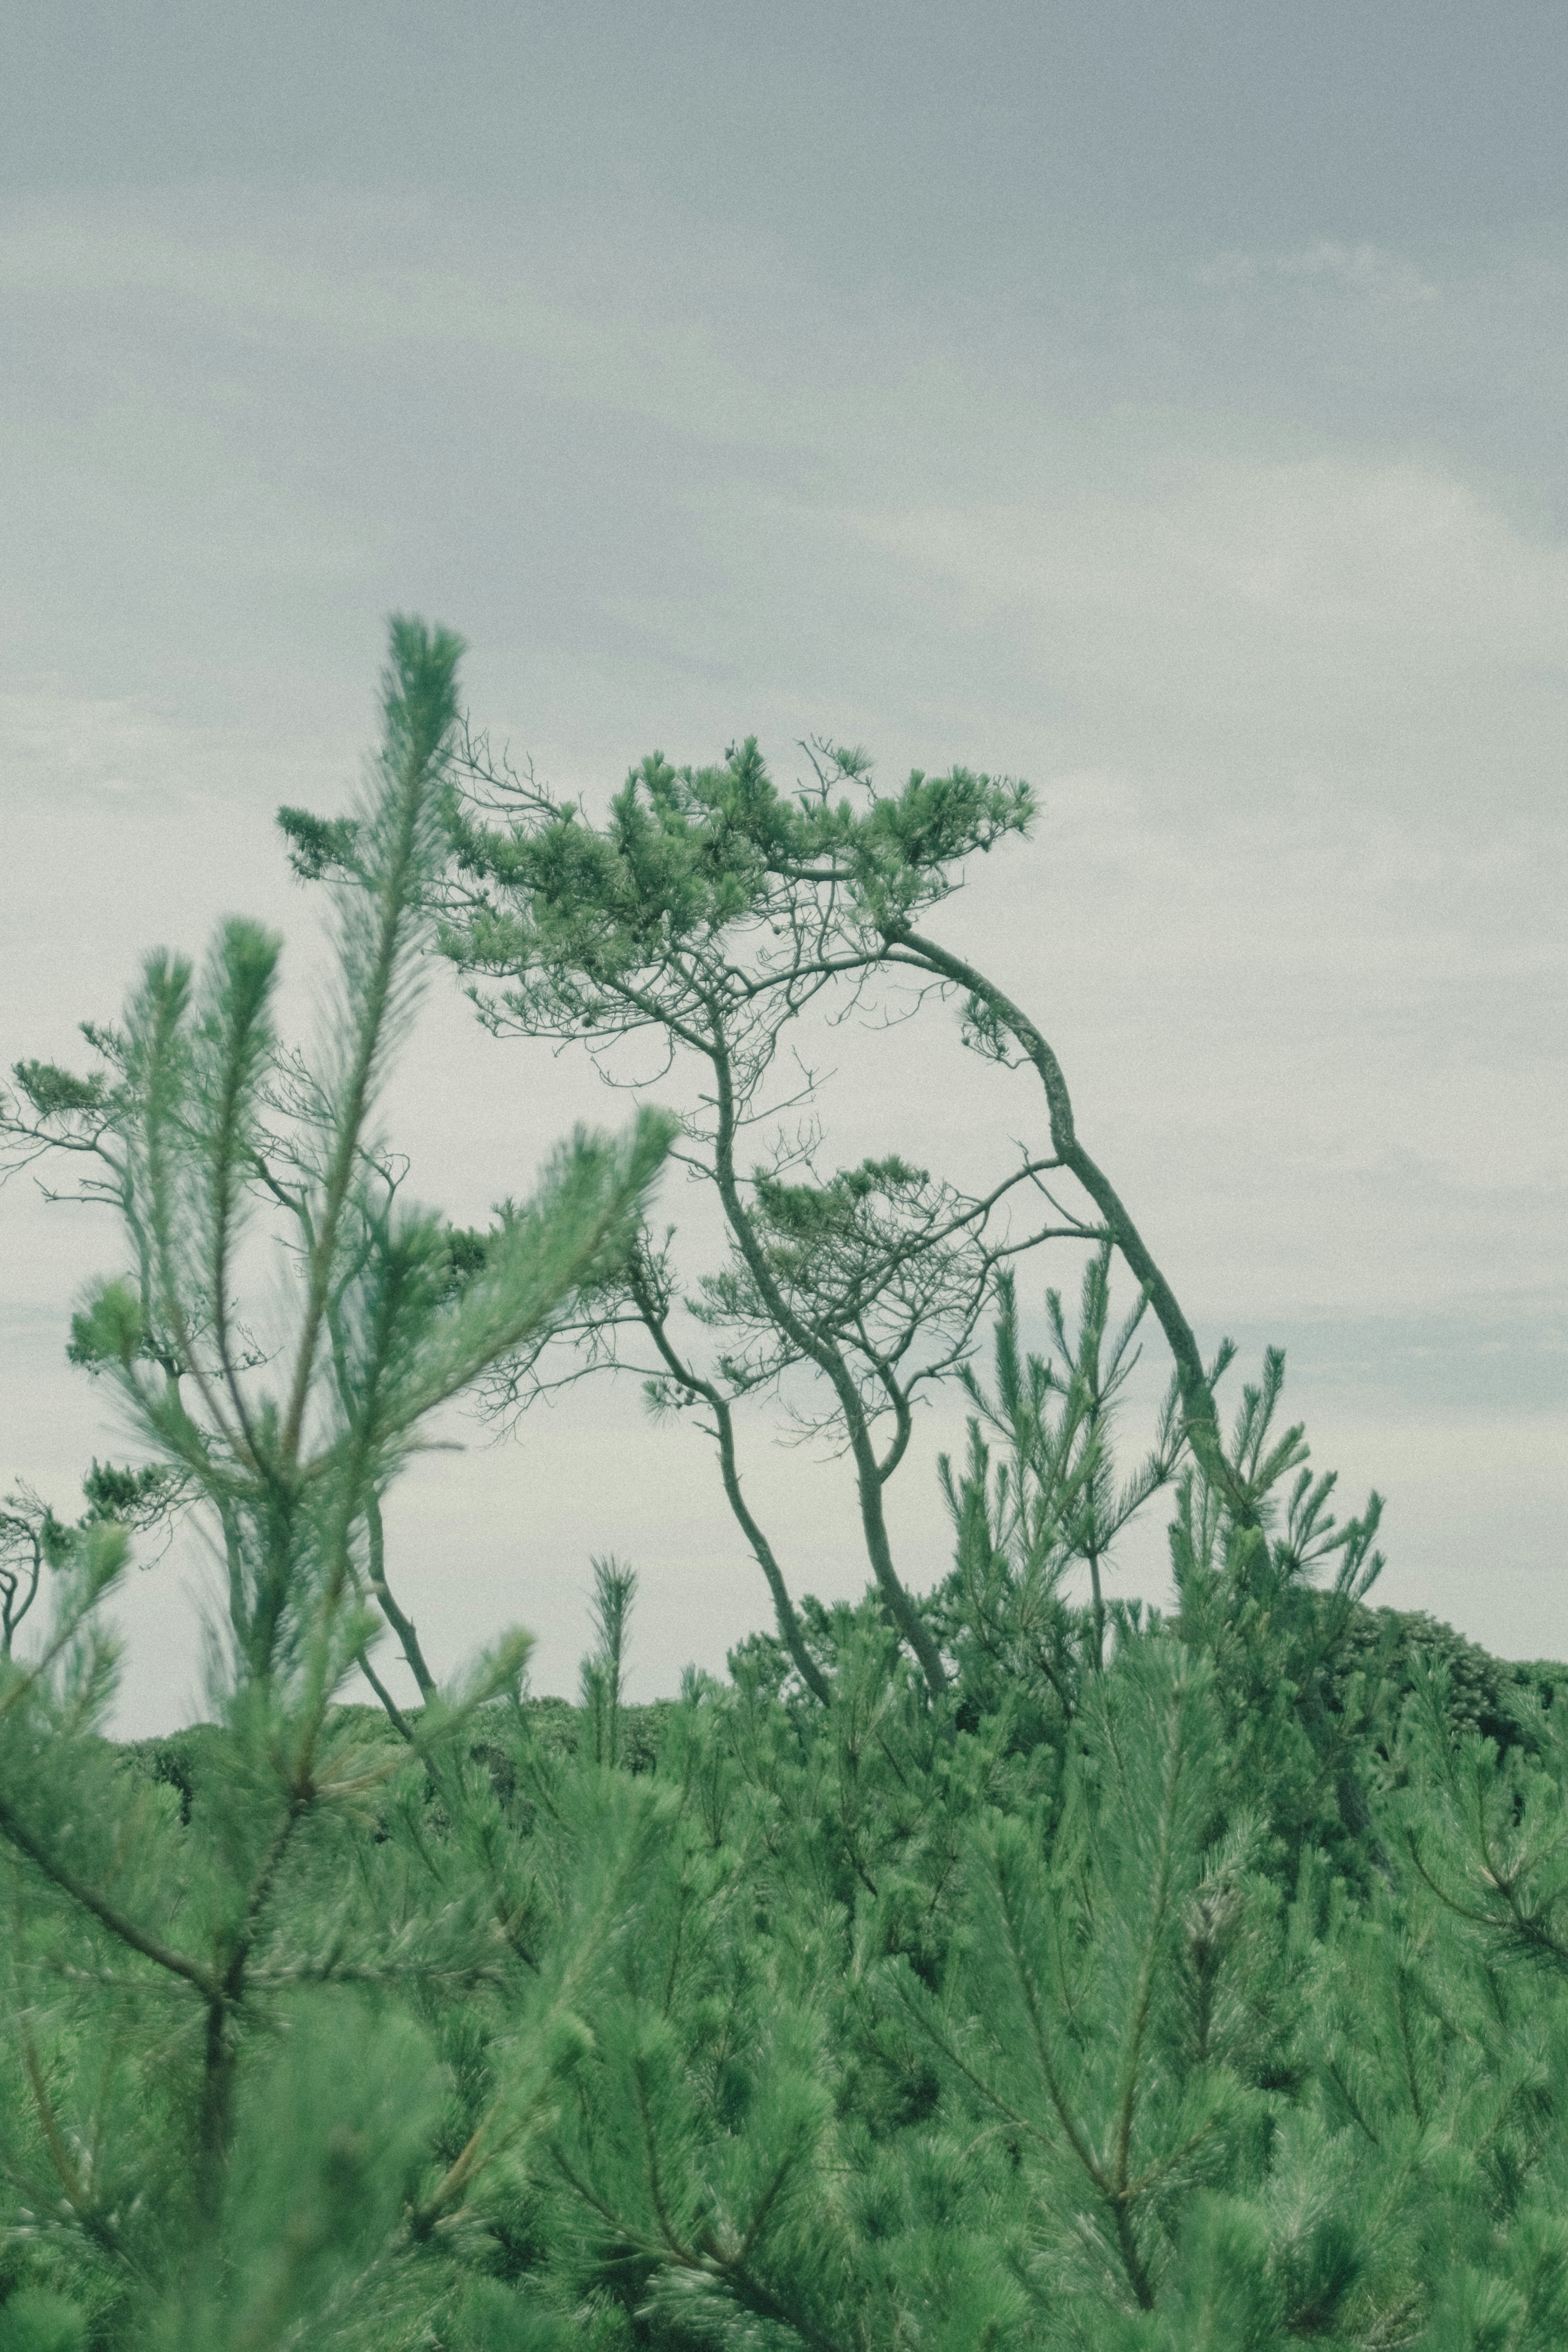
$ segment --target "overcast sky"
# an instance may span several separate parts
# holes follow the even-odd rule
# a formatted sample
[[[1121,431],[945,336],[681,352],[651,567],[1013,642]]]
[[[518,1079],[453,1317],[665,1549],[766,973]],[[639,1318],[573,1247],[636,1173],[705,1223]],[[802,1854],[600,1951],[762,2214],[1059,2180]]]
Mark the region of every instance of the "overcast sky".
[[[1568,213],[1562,125],[1568,25],[1561,6],[1404,5],[114,5],[21,12],[0,82],[3,573],[4,1054],[76,1057],[74,1022],[113,1013],[149,945],[198,949],[220,912],[278,921],[308,972],[321,909],[289,884],[270,817],[280,800],[338,807],[369,735],[386,612],[412,608],[463,632],[472,713],[562,789],[600,794],[646,750],[704,760],[751,730],[786,779],[810,731],[868,744],[885,780],[960,761],[1029,778],[1044,812],[1035,840],[989,862],[942,920],[1027,1004],[1062,1055],[1085,1138],[1137,1214],[1205,1342],[1282,1343],[1319,1465],[1388,1495],[1386,1601],[1431,1610],[1505,1654],[1568,1656],[1568,1287],[1564,1277]],[[768,1613],[699,1438],[649,1427],[633,1397],[580,1391],[511,1444],[427,1458],[393,1507],[394,1573],[444,1668],[510,1622],[537,1631],[536,1687],[573,1687],[592,1553],[628,1557],[643,1576],[634,1690],[666,1691]],[[483,1038],[440,981],[389,1106],[421,1195],[467,1220],[518,1191],[571,1118],[615,1112],[584,1069]],[[119,1252],[105,1224],[42,1202],[26,1179],[2,1194],[4,1462],[66,1507],[91,1454],[124,1448],[62,1349],[71,1300]],[[1039,1108],[932,1029],[921,1044],[838,1040],[834,1156],[899,1146],[937,1170],[1005,1152]],[[859,1591],[846,1474],[775,1447],[760,1415],[746,1429],[746,1477],[797,1590]],[[200,1559],[187,1545],[131,1587],[122,1725],[162,1728],[197,1708]],[[931,1454],[953,1431],[939,1415],[899,1482],[894,1525],[913,1581],[945,1566]],[[1157,1600],[1165,1578],[1157,1521],[1117,1580]]]

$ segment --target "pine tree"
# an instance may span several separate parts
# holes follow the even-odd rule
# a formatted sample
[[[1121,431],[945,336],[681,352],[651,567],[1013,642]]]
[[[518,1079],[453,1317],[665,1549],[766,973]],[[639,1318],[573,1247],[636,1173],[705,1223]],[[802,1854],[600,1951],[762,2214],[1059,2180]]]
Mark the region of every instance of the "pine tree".
[[[528,1638],[502,1638],[458,1687],[376,1732],[335,1701],[380,1631],[373,1531],[382,1498],[425,1423],[624,1249],[669,1136],[651,1114],[617,1144],[577,1136],[474,1280],[454,1296],[441,1221],[402,1204],[374,1133],[376,1097],[417,993],[455,714],[458,640],[396,621],[384,690],[384,740],[360,816],[363,882],[339,900],[336,992],[320,1063],[289,1065],[304,1108],[279,1180],[279,1050],[271,1021],[279,943],[247,921],[224,926],[201,980],[177,957],[151,956],[115,1037],[117,1181],[133,1272],[101,1286],[73,1325],[73,1354],[113,1382],[157,1462],[212,1517],[227,1580],[226,1637],[214,1645],[215,1738],[181,1823],[169,1789],[121,1770],[94,1731],[111,1685],[114,1650],[99,1620],[127,1554],[122,1528],[90,1523],[60,1562],[54,1628],[39,1651],[0,1675],[0,1840],[11,1859],[10,2064],[2,2153],[44,2273],[69,2300],[4,2317],[9,2332],[82,2329],[122,2344],[263,2347],[310,2339],[385,2345],[418,2336],[475,2180],[528,2133],[574,2049],[563,1988],[616,1918],[604,1901],[537,1967],[456,2148],[431,2000],[446,1988],[483,2002],[524,1974],[484,1864],[483,1805],[456,1744],[479,1708],[518,1685]],[[252,1226],[270,1202],[293,1237],[291,1315],[265,1326],[240,1307]],[[459,1832],[430,1866],[419,1821],[427,1784]],[[68,1103],[32,1065],[23,1081],[36,1114]]]

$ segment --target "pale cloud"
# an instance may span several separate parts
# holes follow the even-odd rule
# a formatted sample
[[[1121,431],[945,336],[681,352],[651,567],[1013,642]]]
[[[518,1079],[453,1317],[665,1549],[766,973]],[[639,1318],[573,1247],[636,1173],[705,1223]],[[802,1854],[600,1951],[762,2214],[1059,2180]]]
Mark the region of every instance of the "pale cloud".
[[[916,597],[937,599],[966,638],[1005,639],[1019,665],[1068,707],[1102,755],[1159,773],[1202,773],[1224,790],[1310,791],[1354,800],[1372,783],[1404,804],[1486,803],[1496,812],[1560,808],[1568,678],[1568,544],[1527,531],[1465,480],[1418,463],[1374,463],[1342,454],[1291,457],[1223,457],[1175,448],[1155,458],[1130,450],[1126,474],[1051,505],[847,509],[820,516],[823,534],[895,560]]]
[[[1229,289],[1252,286],[1313,284],[1335,286],[1360,297],[1402,304],[1436,302],[1440,289],[1405,257],[1366,240],[1350,244],[1325,238],[1297,251],[1261,254],[1229,249],[1197,266],[1192,273],[1196,283],[1208,289]]]
[[[526,386],[619,413],[688,424],[700,415],[704,433],[721,441],[790,438],[788,406],[742,362],[738,348],[681,306],[671,276],[689,285],[694,238],[701,247],[701,283],[709,298],[742,289],[761,265],[776,282],[788,264],[708,225],[606,207],[602,217],[496,224],[436,201],[369,202],[331,186],[287,196],[221,185],[205,204],[189,187],[132,201],[74,200],[15,215],[0,237],[0,292],[48,304],[134,302],[174,313],[184,337],[218,336],[286,352],[304,338],[342,352],[462,351],[480,368],[504,367],[514,393]]]
[[[68,692],[0,693],[0,766],[14,787],[124,792],[135,782],[163,777],[171,745],[179,732],[174,712],[150,697],[85,698]]]

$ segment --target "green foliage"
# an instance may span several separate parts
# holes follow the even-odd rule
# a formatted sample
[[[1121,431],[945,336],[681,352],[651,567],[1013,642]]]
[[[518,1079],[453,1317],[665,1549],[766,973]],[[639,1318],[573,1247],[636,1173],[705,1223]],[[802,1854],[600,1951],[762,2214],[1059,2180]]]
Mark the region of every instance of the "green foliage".
[[[395,624],[379,759],[353,817],[284,816],[298,870],[337,887],[337,988],[321,1050],[307,1060],[273,1032],[278,944],[252,924],[226,925],[204,971],[156,955],[87,1077],[25,1062],[0,1120],[13,1160],[76,1153],[80,1192],[119,1211],[125,1266],[81,1307],[71,1352],[119,1392],[150,1458],[91,1470],[74,1521],[19,1487],[1,1516],[0,2352],[1554,2352],[1568,2337],[1568,1738],[1556,1667],[1508,1668],[1427,1621],[1371,1607],[1382,1504],[1341,1523],[1299,1425],[1279,1426],[1284,1359],[1270,1351],[1226,1433],[1214,1402],[1230,1350],[1207,1366],[1131,1220],[1077,1142],[1056,1063],[1023,1014],[909,927],[954,885],[953,862],[1027,824],[1027,794],[958,772],[878,799],[857,753],[825,759],[816,793],[781,796],[749,742],[711,771],[644,763],[602,828],[526,793],[511,826],[482,826],[455,782],[457,641]],[[771,1013],[689,1028],[731,1106],[699,1133],[733,1249],[689,1299],[714,1358],[683,1354],[674,1278],[645,1210],[671,1127],[648,1114],[618,1143],[579,1135],[484,1234],[410,1208],[374,1107],[438,921],[449,950],[509,979],[497,1021],[677,1031],[723,971],[793,1013],[848,950],[970,989],[973,1042],[1031,1060],[1046,1082],[1055,1157],[1098,1203],[1075,1320],[1047,1293],[1047,1350],[1025,1347],[1016,1286],[976,1208],[894,1157],[826,1174],[789,1152],[741,1180],[732,1145],[783,1030]],[[381,1502],[436,1408],[573,1337],[587,1360],[631,1322],[652,1351],[656,1402],[707,1417],[736,1515],[773,1586],[779,1625],[652,1708],[626,1704],[636,1575],[597,1559],[580,1707],[525,1695],[521,1634],[440,1690],[388,1583]],[[859,1606],[795,1603],[739,1489],[731,1405],[811,1366],[856,1461],[870,1583]],[[123,1749],[100,1736],[116,1657],[100,1613],[141,1536],[204,1513],[228,1577],[208,1723]],[[903,1450],[917,1374],[960,1380],[971,1408],[967,1448],[942,1467],[953,1572],[919,1602],[898,1580],[872,1505]],[[1122,1531],[1168,1489],[1173,1606],[1147,1611],[1115,1589]],[[1152,1315],[1175,1366],[1149,1449],[1125,1474],[1116,1446],[1140,1335]],[[282,1234],[293,1286],[247,1313],[254,1245]],[[390,1627],[420,1691],[405,1708],[375,1676],[372,1644]],[[1118,1257],[1139,1287],[1120,1326],[1110,1312]],[[382,1706],[343,1703],[362,1666]]]
[[[380,1503],[425,1423],[624,1253],[670,1134],[648,1113],[618,1143],[578,1134],[462,1283],[441,1221],[401,1202],[401,1174],[374,1129],[378,1089],[417,993],[455,707],[457,639],[396,621],[384,690],[384,739],[357,824],[358,872],[338,907],[335,989],[318,1058],[287,1055],[271,1024],[279,944],[249,922],[226,923],[202,972],[163,952],[149,958],[118,1030],[92,1032],[106,1074],[72,1088],[26,1066],[5,1129],[21,1158],[43,1147],[87,1154],[88,1192],[118,1207],[132,1270],[98,1286],[73,1323],[72,1353],[113,1385],[154,1458],[137,1469],[94,1468],[74,1528],[22,1497],[5,1532],[51,1572],[52,1626],[30,1657],[0,1659],[0,1843],[8,1876],[0,2167],[8,2184],[0,2324],[16,2340],[256,2349],[310,2339],[382,2346],[426,2337],[427,2314],[461,2285],[451,2259],[476,2179],[505,2171],[542,2127],[584,2043],[573,2004],[620,1931],[619,1883],[647,1824],[605,1800],[594,1864],[555,1905],[549,1956],[529,1949],[541,1897],[502,1847],[499,1800],[462,1745],[466,1726],[521,1675],[528,1637],[505,1635],[450,1692],[425,1678],[416,1724],[392,1703],[370,1723],[335,1700],[386,1622],[411,1642],[384,1580]],[[99,1605],[124,1571],[131,1534],[183,1504],[206,1515],[227,1573],[226,1643],[214,1645],[214,1725],[136,1770],[97,1736],[115,1664]],[[247,1236],[270,1213],[291,1245],[292,1298],[243,1319]]]
[[[1266,1379],[1240,1418],[1236,1468],[1272,1532],[1269,1557],[1195,1479],[1175,1522],[1194,1605],[1164,1622],[1117,1612],[1097,1666],[1093,1612],[1055,1593],[1069,1676],[1053,1710],[1026,1653],[962,1631],[963,1572],[933,1607],[950,1629],[952,1690],[937,1701],[876,1606],[811,1613],[830,1696],[807,1701],[766,1639],[658,1711],[620,1710],[633,1578],[601,1561],[583,1709],[495,1695],[463,1719],[440,1702],[402,1738],[383,1714],[332,1708],[319,1719],[313,1790],[245,1964],[222,2214],[204,2221],[185,2169],[205,2066],[203,1998],[115,1925],[154,1920],[176,1954],[232,1953],[279,1822],[269,1790],[299,1727],[248,1685],[216,1724],[121,1755],[92,1737],[89,1658],[31,1688],[5,1785],[62,1841],[40,1865],[12,1838],[16,1910],[0,2126],[9,2204],[0,2323],[95,2345],[556,2347],[1502,2347],[1544,2352],[1568,2325],[1568,1944],[1563,1834],[1568,1750],[1546,1706],[1505,1748],[1469,1728],[1441,1645],[1395,1644],[1353,1592],[1371,1555],[1297,1504],[1302,1441],[1269,1438]],[[1060,1482],[1009,1523],[1005,1558],[1024,1559],[1031,1525],[1071,1528],[1088,1486],[1059,1428],[1074,1374],[1021,1358],[1003,1328],[993,1408],[1043,1433],[1024,1475]],[[1369,1826],[1352,1849],[1324,1770],[1358,1774]],[[1325,1765],[1300,1681],[1310,1661],[1340,1746]],[[1285,1700],[1249,1717],[1237,1700],[1270,1661]],[[1314,1549],[1341,1572],[1326,1590],[1300,1565]],[[186,2234],[205,2230],[200,2272],[181,2272]]]
[[[496,1409],[508,1413],[592,1370],[635,1371],[657,1412],[689,1412],[713,1435],[726,1496],[773,1594],[778,1633],[801,1683],[821,1701],[826,1688],[773,1543],[742,1496],[734,1407],[767,1396],[853,1462],[865,1555],[889,1612],[935,1692],[944,1685],[942,1656],[898,1572],[884,1493],[907,1454],[915,1407],[971,1353],[999,1265],[1051,1233],[1092,1238],[1101,1230],[1052,1202],[1038,1231],[1016,1232],[1007,1216],[1050,1160],[1028,1159],[976,1196],[888,1156],[837,1171],[820,1164],[822,1139],[811,1120],[789,1122],[814,1089],[802,1020],[842,1021],[881,983],[883,1010],[913,1011],[921,992],[905,987],[908,921],[959,887],[963,859],[1028,827],[1033,807],[1026,788],[960,771],[937,780],[916,772],[894,797],[876,792],[865,754],[810,746],[815,784],[782,793],[750,738],[712,766],[676,768],[657,753],[635,768],[601,824],[470,746],[447,803],[449,856],[440,887],[443,950],[470,976],[469,992],[491,1030],[577,1043],[614,1076],[617,1046],[648,1034],[669,1064],[692,1067],[701,1104],[683,1120],[686,1166],[712,1185],[726,1229],[725,1262],[691,1276],[677,1271],[674,1231],[643,1234],[616,1280],[585,1297],[552,1363],[526,1353],[494,1388]],[[316,876],[352,868],[360,852],[330,824],[284,813],[299,871]],[[741,1147],[778,1119],[769,1150],[749,1171],[738,1163]],[[799,1080],[780,1097],[775,1074],[787,1066]]]
[[[87,2332],[83,2313],[62,2298],[44,2292],[24,2288],[11,2295],[0,2309],[0,2352],[86,2352]]]
[[[596,1653],[584,1663],[582,1680],[585,1733],[594,1761],[612,1768],[621,1760],[625,1687],[625,1661],[628,1645],[629,1624],[637,1590],[637,1575],[613,1558],[593,1561],[595,1582],[594,1622],[599,1637]]]

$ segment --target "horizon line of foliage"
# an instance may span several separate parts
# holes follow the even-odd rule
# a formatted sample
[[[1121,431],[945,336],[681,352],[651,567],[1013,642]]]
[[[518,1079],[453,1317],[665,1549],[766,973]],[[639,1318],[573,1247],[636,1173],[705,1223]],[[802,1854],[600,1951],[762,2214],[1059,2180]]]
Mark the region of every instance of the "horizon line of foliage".
[[[6,1896],[0,2028],[0,2352],[910,2352],[1550,2351],[1568,2339],[1568,1668],[1504,1669],[1441,1629],[1372,1606],[1380,1503],[1340,1526],[1300,1425],[1279,1426],[1284,1359],[1271,1349],[1230,1418],[1138,1226],[1079,1139],[1059,1065],[1023,1012],[913,924],[958,882],[953,861],[1023,826],[1025,798],[960,772],[857,811],[827,792],[862,770],[846,754],[792,808],[743,746],[718,771],[639,770],[605,832],[526,793],[500,828],[480,825],[457,701],[458,639],[394,623],[379,752],[354,817],[290,828],[307,866],[337,873],[337,996],[319,1054],[288,1053],[272,1027],[279,943],[254,924],[226,924],[204,971],[153,956],[92,1080],[26,1063],[5,1130],[19,1153],[72,1150],[121,1222],[128,1265],[75,1318],[72,1355],[118,1391],[153,1459],[94,1474],[74,1527],[21,1498],[1,1531],[0,1852]],[[437,1408],[489,1381],[515,1400],[547,1387],[549,1348],[613,1349],[630,1331],[711,1431],[731,1505],[773,1591],[777,1625],[650,1713],[625,1703],[637,1579],[619,1560],[595,1562],[595,1643],[575,1711],[526,1696],[527,1636],[504,1636],[455,1687],[439,1688],[387,1579],[382,1503]],[[469,1238],[406,1203],[375,1105],[435,944],[506,982],[489,1015],[531,1034],[650,1028],[703,1062],[714,1091],[696,1120],[641,1112],[620,1139],[573,1138],[528,1202]],[[799,1011],[889,975],[964,993],[970,1041],[1041,1078],[1052,1149],[974,1200],[892,1161],[825,1174],[811,1141],[742,1179],[734,1152]],[[124,1582],[131,1533],[198,1507],[214,1526],[227,1607],[212,1637],[210,1725],[125,1750],[100,1736],[116,1663],[101,1605]],[[821,1383],[816,1423],[854,1457],[869,1584],[858,1608],[795,1599],[767,1537],[739,1507],[732,1406],[801,1372]],[[954,1566],[924,1597],[900,1580],[881,1509],[921,1371],[965,1387],[968,1446],[942,1468]],[[704,1366],[687,1356],[648,1193],[672,1153],[716,1189],[732,1255],[697,1297],[720,1347]],[[1150,1308],[1176,1365],[1152,1451],[1123,1476],[1115,1438],[1131,1349]],[[1089,1249],[1075,1313],[1049,1293],[1049,1351],[1021,1347],[1013,1260],[1051,1234]],[[1121,1601],[1101,1582],[1121,1530],[1160,1493],[1170,1500],[1171,1608]],[[245,1307],[256,1244],[284,1243],[287,1303]],[[371,1655],[389,1630],[420,1695],[400,1705]],[[1022,1240],[991,1221],[1014,1185],[1047,1206]],[[1120,1330],[1109,1323],[1113,1256],[1141,1293]],[[341,1702],[363,1671],[381,1712]],[[1070,1177],[1093,1213],[1046,1191]]]

